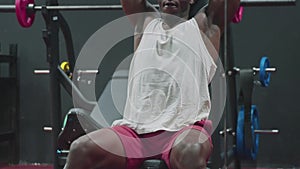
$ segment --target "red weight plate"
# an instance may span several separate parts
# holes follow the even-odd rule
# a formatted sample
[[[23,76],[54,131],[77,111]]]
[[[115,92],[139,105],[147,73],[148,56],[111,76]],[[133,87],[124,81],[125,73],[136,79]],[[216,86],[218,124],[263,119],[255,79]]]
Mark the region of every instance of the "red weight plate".
[[[28,14],[27,9],[28,5],[30,4],[34,4],[34,0],[15,0],[15,8],[16,14],[19,24],[23,27],[27,28],[31,26],[33,24],[35,16],[35,13]]]
[[[243,14],[244,10],[244,7],[242,6],[240,6],[235,15],[233,19],[232,20],[233,23],[238,23],[242,21]]]

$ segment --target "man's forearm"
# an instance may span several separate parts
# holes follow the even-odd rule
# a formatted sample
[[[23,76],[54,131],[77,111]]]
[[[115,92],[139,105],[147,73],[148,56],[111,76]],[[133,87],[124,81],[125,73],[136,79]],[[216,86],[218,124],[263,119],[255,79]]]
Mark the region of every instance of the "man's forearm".
[[[121,4],[123,8],[123,9],[127,15],[135,13],[145,12],[147,7],[147,0],[121,0]]]
[[[207,12],[209,20],[213,23],[212,24],[218,25],[222,31],[224,28],[225,21],[224,14],[225,13],[224,10],[225,0],[210,0],[209,3]],[[240,5],[240,0],[227,0],[227,22],[231,22],[231,21],[234,16]]]

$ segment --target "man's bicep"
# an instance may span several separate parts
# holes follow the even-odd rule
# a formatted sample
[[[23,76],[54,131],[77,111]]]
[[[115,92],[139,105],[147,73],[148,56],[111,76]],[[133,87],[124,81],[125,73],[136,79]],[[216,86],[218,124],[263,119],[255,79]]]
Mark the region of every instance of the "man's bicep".
[[[134,39],[134,50],[136,50],[139,45],[141,40],[143,36],[144,31],[148,24],[154,19],[158,17],[157,14],[151,14],[153,15],[149,15],[145,16],[145,17],[142,21],[138,21],[135,26]]]

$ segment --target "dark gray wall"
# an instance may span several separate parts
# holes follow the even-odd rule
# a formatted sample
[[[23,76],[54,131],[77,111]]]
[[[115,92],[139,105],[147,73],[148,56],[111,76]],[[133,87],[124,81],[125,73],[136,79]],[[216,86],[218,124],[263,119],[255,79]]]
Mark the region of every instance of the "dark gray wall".
[[[236,60],[236,65],[245,68],[252,66],[258,65],[261,56],[268,56],[272,65],[278,68],[277,72],[272,74],[270,87],[266,88],[256,87],[254,91],[254,103],[258,106],[261,128],[276,128],[280,129],[280,134],[275,136],[267,136],[261,135],[260,140],[260,147],[257,161],[261,164],[284,164],[291,167],[300,165],[300,148],[299,144],[300,136],[298,132],[300,128],[299,121],[299,96],[300,92],[299,87],[300,83],[300,79],[298,75],[298,65],[300,61],[299,55],[300,35],[300,5],[292,7],[267,7],[247,8],[245,12],[244,19],[240,24],[233,26],[234,52]]]
[[[50,125],[49,84],[49,79],[47,75],[34,75],[32,70],[39,69],[48,69],[48,64],[46,61],[46,50],[44,42],[42,38],[42,30],[46,27],[39,11],[36,16],[35,21],[32,27],[27,29],[19,27],[15,14],[3,13],[0,14],[0,19],[2,22],[0,26],[0,42],[2,45],[3,53],[8,53],[8,43],[17,43],[19,47],[19,53],[20,85],[20,149],[21,147],[20,156],[21,162],[31,162],[48,163],[52,161],[51,148],[51,135],[42,131],[43,126]],[[115,11],[111,12],[105,11],[94,11],[90,12],[82,11],[80,12],[64,12],[63,14],[71,28],[74,42],[75,53],[78,54],[83,45],[94,32],[110,21],[123,15],[122,11]],[[63,99],[62,104],[63,105],[62,112],[67,113],[72,106],[72,101],[63,89],[62,94]],[[64,47],[64,42],[61,35],[61,44],[60,42],[62,60],[67,57]],[[62,4],[82,4],[81,1],[73,1],[63,1]],[[14,1],[10,0],[1,1],[1,4],[13,4]],[[85,1],[84,4],[96,4],[96,1]],[[110,1],[102,1],[104,4]]]
[[[299,138],[298,130],[300,129],[298,122],[299,117],[298,104],[300,91],[298,88],[300,81],[297,75],[297,70],[299,61],[298,52],[300,41],[300,12],[300,6],[294,7],[250,7],[246,9],[243,21],[239,24],[233,26],[233,37],[235,61],[237,66],[242,68],[246,68],[258,65],[261,56],[266,55],[270,58],[272,64],[278,68],[278,72],[272,75],[272,81],[269,88],[264,88],[256,87],[254,91],[254,103],[258,106],[261,126],[263,128],[280,128],[280,134],[275,136],[261,136],[261,141],[258,162],[262,165],[269,164],[291,166],[300,166],[300,146],[298,146]],[[28,29],[21,28],[18,24],[14,14],[4,14],[0,13],[0,38],[4,51],[9,43],[17,43],[19,47],[20,89],[20,97],[21,101],[20,110],[21,150],[20,155],[21,161],[30,162],[48,163],[52,161],[51,150],[51,138],[49,134],[42,131],[42,126],[50,124],[49,99],[49,80],[47,76],[41,76],[33,75],[33,70],[39,68],[47,68],[46,56],[45,55],[46,50],[42,38],[41,31],[45,26],[40,13],[37,13],[34,25]],[[123,15],[122,11],[95,11],[91,12],[62,12],[71,27],[74,40],[75,53],[77,54],[87,39],[98,29],[110,21]],[[71,100],[63,90],[63,112],[67,112],[72,105]],[[61,4],[100,4],[96,1],[92,0],[78,1],[69,1],[62,1]],[[127,43],[118,51],[129,50],[131,45]],[[104,4],[109,4],[118,3],[118,1],[107,0],[101,2]],[[64,49],[63,41],[61,41],[61,56],[66,56]],[[13,0],[2,0],[0,4],[8,4],[13,3]]]

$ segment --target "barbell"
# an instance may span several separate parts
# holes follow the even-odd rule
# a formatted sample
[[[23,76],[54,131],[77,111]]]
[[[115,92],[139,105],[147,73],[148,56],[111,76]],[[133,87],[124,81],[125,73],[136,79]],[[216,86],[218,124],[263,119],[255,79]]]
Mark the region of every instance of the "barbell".
[[[67,5],[59,6],[61,5],[52,6],[48,6],[44,5],[40,6],[35,5],[35,4],[34,0],[15,0],[15,5],[0,5],[0,12],[15,12],[19,23],[22,27],[29,27],[33,24],[35,16],[35,12],[43,10],[43,9],[48,10],[62,10],[66,11],[75,10],[117,10],[122,9],[122,5]],[[296,4],[296,0],[241,0],[241,5],[244,6],[277,6],[290,5],[294,5]],[[160,6],[156,4],[153,6],[157,8]]]
[[[33,24],[35,16],[35,12],[43,10],[43,9],[48,10],[66,10],[64,11],[73,10],[108,10],[119,9],[122,7],[119,5],[108,5],[110,6],[104,5],[84,5],[86,6],[80,5],[72,5],[66,6],[68,5],[60,6],[45,6],[47,5],[39,6],[35,5],[35,4],[34,0],[15,0],[15,5],[1,5],[0,7],[0,11],[3,12],[15,12],[19,23],[21,26],[26,28],[31,26]]]

